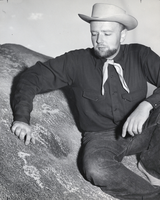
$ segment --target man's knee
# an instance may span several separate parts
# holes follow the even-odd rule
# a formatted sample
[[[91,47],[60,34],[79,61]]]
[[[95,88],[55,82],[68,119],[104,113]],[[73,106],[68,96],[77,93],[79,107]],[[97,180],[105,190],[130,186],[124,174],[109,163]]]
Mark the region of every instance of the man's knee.
[[[114,171],[113,166],[113,162],[115,167],[116,164],[114,163],[117,161],[105,160],[105,161],[101,159],[91,158],[88,159],[83,161],[83,169],[85,178],[90,182],[95,185],[104,185],[104,181],[106,185],[106,181],[109,180],[111,181],[115,174]]]
[[[99,166],[96,161],[97,160],[95,160],[91,158],[86,160],[83,162],[83,167],[85,178],[89,181],[93,183],[95,182],[94,180],[98,178],[99,178],[100,174],[100,171]]]

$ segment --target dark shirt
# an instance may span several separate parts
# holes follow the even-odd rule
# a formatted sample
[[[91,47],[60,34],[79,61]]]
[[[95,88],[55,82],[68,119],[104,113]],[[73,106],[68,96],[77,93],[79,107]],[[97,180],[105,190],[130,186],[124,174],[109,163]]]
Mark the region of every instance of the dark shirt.
[[[71,51],[44,63],[37,62],[36,65],[28,69],[21,77],[17,86],[15,94],[12,103],[14,115],[14,120],[21,121],[29,123],[30,119],[30,113],[32,110],[32,102],[36,94],[52,91],[63,87],[69,85],[71,86],[74,92],[76,100],[76,104],[79,114],[79,118],[81,129],[84,131],[101,131],[114,128],[126,119],[126,118],[136,107],[139,103],[145,100],[152,104],[153,107],[157,107],[160,103],[160,90],[158,87],[150,97],[146,98],[147,90],[147,81],[160,88],[160,57],[149,48],[138,44],[132,44],[128,45],[121,45],[120,51],[114,59],[114,61],[122,66],[125,80],[130,90],[130,94],[123,88],[118,75],[114,67],[110,64],[108,71],[109,77],[105,84],[105,92],[104,97],[101,93],[102,79],[103,78],[102,73],[103,65],[106,60],[95,57],[94,50],[89,48]]]

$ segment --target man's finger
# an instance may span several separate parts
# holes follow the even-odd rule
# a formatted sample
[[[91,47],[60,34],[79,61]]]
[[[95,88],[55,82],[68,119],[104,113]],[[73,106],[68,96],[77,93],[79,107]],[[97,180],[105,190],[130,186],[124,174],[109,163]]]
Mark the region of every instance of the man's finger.
[[[126,135],[127,129],[127,125],[128,127],[127,123],[125,123],[122,130],[122,137],[125,137]]]
[[[31,140],[34,145],[35,143],[35,138],[33,137],[32,136]]]
[[[21,128],[20,127],[16,127],[15,132],[14,130],[14,134],[18,137],[19,137],[21,132]]]
[[[138,128],[138,133],[141,134],[142,132],[143,124],[139,124],[137,130]]]
[[[13,126],[11,128],[12,133],[15,133],[15,131],[17,127],[14,123]]]
[[[20,140],[24,140],[26,133],[27,132],[23,129],[22,128],[20,135],[19,136]]]
[[[29,144],[31,140],[31,136],[29,132],[28,134],[26,134],[25,146],[26,145],[28,145]]]
[[[133,136],[138,134],[138,128],[136,123],[135,123],[131,126],[131,130],[129,130],[130,135],[132,135]]]

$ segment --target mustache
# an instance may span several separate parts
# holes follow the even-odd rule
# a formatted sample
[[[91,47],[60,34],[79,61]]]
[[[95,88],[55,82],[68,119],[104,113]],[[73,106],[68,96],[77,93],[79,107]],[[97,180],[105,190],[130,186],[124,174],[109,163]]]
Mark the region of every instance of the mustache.
[[[100,47],[108,47],[104,44],[98,44],[95,46]]]

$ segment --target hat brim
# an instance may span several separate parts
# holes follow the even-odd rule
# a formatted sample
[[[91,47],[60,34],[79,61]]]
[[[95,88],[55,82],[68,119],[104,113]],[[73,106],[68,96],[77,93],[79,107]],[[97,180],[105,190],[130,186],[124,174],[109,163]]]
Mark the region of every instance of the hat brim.
[[[87,16],[82,14],[78,14],[81,19],[89,23],[93,21],[102,21],[117,22],[123,24],[126,28],[127,30],[131,30],[137,27],[138,23],[138,21],[133,17],[129,15],[125,14],[116,15],[112,16],[109,16],[105,18],[96,18]]]

